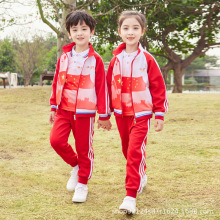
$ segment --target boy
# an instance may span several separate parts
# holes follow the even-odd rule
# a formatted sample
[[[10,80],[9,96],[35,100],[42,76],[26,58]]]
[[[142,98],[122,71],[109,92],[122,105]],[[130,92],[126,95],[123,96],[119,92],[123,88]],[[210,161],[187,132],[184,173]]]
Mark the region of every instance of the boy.
[[[50,99],[51,109],[49,120],[50,123],[54,123],[50,135],[50,142],[55,151],[60,155],[65,162],[73,167],[70,178],[67,184],[67,189],[70,191],[76,190],[72,199],[73,202],[85,202],[87,197],[88,192],[87,181],[92,177],[94,155],[92,146],[94,130],[95,114],[97,108],[99,115],[98,126],[110,131],[111,125],[109,118],[108,95],[107,90],[105,73],[103,61],[99,55],[93,50],[92,45],[88,42],[94,33],[95,25],[95,20],[91,15],[84,11],[75,11],[68,14],[66,18],[66,27],[69,37],[74,42],[63,47],[63,53],[58,61],[52,87],[52,94]],[[75,140],[76,154],[68,143],[68,137],[72,129]]]

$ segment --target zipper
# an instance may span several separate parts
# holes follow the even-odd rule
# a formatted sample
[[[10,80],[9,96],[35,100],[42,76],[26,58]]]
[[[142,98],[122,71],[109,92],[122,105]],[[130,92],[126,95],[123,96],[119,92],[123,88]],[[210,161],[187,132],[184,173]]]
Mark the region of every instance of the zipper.
[[[119,67],[121,79],[122,82],[122,75],[120,62],[118,58],[116,57],[119,64]],[[122,117],[123,119],[123,114],[122,101],[122,96],[120,92],[120,95],[121,107],[122,113]],[[122,86],[121,84],[121,88],[122,90]],[[117,84],[116,83],[116,85],[117,85]]]
[[[136,118],[135,114],[133,101],[132,92],[132,77],[133,63],[136,58],[140,52],[140,50],[138,47],[138,53],[137,54],[134,58],[131,63],[131,89],[130,87],[131,91],[131,99],[132,105],[134,116],[134,124],[136,124]]]
[[[76,120],[76,115],[74,113],[74,120]]]
[[[78,95],[79,85],[81,77],[86,60],[90,57],[87,57],[84,62],[82,67],[82,71],[81,71],[79,80],[77,92],[76,97],[75,111],[75,113],[76,114],[77,101]],[[75,116],[74,114],[74,118]]]

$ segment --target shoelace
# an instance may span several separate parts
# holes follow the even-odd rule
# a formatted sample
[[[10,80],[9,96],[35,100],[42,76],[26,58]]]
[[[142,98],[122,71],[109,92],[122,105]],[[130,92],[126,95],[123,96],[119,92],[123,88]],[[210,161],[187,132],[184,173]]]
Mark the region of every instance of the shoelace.
[[[87,189],[81,186],[79,187],[78,187],[74,190],[81,193],[88,191],[87,190]]]

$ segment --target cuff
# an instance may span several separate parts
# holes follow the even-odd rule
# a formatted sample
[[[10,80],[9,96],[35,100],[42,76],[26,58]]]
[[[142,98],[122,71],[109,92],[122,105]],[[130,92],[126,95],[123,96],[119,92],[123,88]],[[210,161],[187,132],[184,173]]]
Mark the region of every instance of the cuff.
[[[111,115],[105,114],[99,114],[99,120],[109,120]]]
[[[164,113],[162,112],[155,112],[155,119],[165,120],[164,119]]]
[[[56,105],[51,105],[51,111],[56,111],[58,109]]]

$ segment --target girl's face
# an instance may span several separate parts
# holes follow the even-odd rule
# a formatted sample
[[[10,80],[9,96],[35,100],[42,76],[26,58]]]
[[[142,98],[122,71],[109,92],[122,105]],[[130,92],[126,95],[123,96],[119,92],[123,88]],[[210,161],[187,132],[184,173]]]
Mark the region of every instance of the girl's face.
[[[124,43],[126,43],[127,46],[137,46],[140,39],[144,34],[145,29],[142,30],[142,28],[140,24],[135,17],[129,17],[131,18],[126,18],[123,22],[121,26],[118,30],[119,35],[122,39]]]

